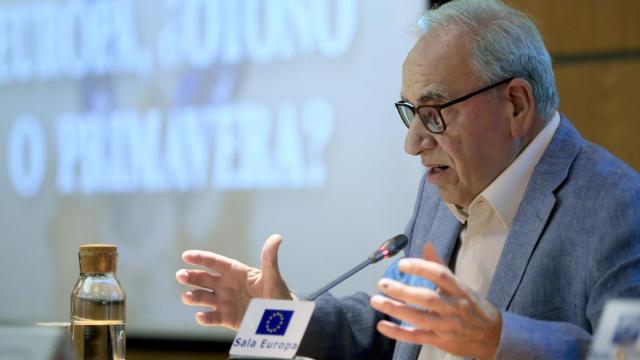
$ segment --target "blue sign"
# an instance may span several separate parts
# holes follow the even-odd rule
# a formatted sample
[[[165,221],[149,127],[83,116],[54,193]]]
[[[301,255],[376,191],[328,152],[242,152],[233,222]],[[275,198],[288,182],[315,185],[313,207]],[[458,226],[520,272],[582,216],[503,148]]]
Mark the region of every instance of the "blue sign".
[[[265,335],[274,335],[283,336],[286,331],[294,311],[289,310],[285,310],[265,309],[264,313],[256,331],[256,334]]]

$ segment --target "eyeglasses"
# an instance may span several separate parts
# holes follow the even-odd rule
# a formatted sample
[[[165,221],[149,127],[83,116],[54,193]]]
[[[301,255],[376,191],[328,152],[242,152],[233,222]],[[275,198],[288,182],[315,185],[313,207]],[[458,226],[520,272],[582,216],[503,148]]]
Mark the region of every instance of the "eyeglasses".
[[[407,128],[409,128],[414,119],[417,111],[418,116],[426,128],[433,134],[441,134],[446,130],[446,126],[442,116],[441,110],[448,107],[466,100],[481,93],[511,81],[515,77],[511,77],[463,96],[440,105],[423,105],[416,107],[404,100],[396,102],[395,105],[403,122]]]

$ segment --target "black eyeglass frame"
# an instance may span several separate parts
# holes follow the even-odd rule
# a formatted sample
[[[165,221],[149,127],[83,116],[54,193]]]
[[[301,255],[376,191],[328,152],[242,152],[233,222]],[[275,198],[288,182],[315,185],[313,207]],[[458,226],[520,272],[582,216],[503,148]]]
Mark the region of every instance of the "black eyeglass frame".
[[[457,104],[486,91],[507,83],[516,78],[514,77],[510,77],[492,84],[458,98],[454,99],[443,104],[431,105],[423,105],[416,107],[406,101],[402,100],[395,103],[395,106],[405,126],[409,128],[417,113],[421,121],[427,130],[434,134],[442,134],[446,129],[446,124],[441,113],[441,110],[450,106]],[[438,116],[439,124],[429,125],[433,123],[424,120],[422,116],[420,116],[420,108],[430,108],[435,110]],[[408,109],[412,114],[411,118],[406,118],[403,112],[402,108]]]

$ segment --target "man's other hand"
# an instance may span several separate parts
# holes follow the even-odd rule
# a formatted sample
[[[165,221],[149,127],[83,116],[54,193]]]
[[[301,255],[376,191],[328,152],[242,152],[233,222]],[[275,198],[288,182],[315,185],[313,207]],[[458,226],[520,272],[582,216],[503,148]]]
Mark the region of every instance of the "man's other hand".
[[[182,253],[182,258],[186,263],[207,268],[209,271],[193,269],[182,269],[176,272],[176,278],[179,283],[196,288],[182,293],[182,302],[188,305],[205,307],[211,310],[195,313],[196,320],[200,325],[213,326],[223,326],[234,330],[238,329],[251,298],[292,299],[291,294],[280,274],[278,266],[277,252],[283,238],[279,235],[274,234],[267,239],[262,249],[261,256],[261,269],[254,268],[237,261],[212,252],[197,250],[189,250]]]
[[[423,249],[423,259],[414,258],[402,259],[399,263],[399,270],[404,273],[422,277],[437,285],[437,290],[410,286],[388,279],[379,280],[379,289],[386,296],[378,295],[371,298],[371,306],[377,310],[411,325],[410,327],[404,326],[385,320],[379,322],[377,328],[383,335],[396,340],[418,344],[428,344],[455,355],[483,359],[493,358],[497,351],[502,329],[501,313],[491,304],[457,278],[437,255],[431,244],[427,243]]]

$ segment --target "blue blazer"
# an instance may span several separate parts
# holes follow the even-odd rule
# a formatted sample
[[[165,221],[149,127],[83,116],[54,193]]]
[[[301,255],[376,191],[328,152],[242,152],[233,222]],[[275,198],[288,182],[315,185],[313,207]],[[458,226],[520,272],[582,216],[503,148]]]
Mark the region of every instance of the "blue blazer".
[[[502,312],[503,328],[497,357],[507,359],[559,359],[584,358],[606,301],[613,298],[640,298],[640,174],[598,146],[584,140],[567,119],[563,116],[557,131],[534,171],[505,243],[488,295],[488,300]],[[339,300],[329,294],[319,297],[311,321],[298,353],[318,359],[416,359],[421,345],[393,341],[376,332],[375,323],[386,317],[369,307],[369,295],[359,293]],[[450,260],[461,226],[440,198],[436,189],[422,178],[413,216],[405,232],[411,241],[404,254],[409,257],[420,257],[422,246],[428,241],[433,243],[439,255],[446,261]],[[384,275],[411,285],[433,287],[431,283],[421,278],[400,274],[395,262]]]

